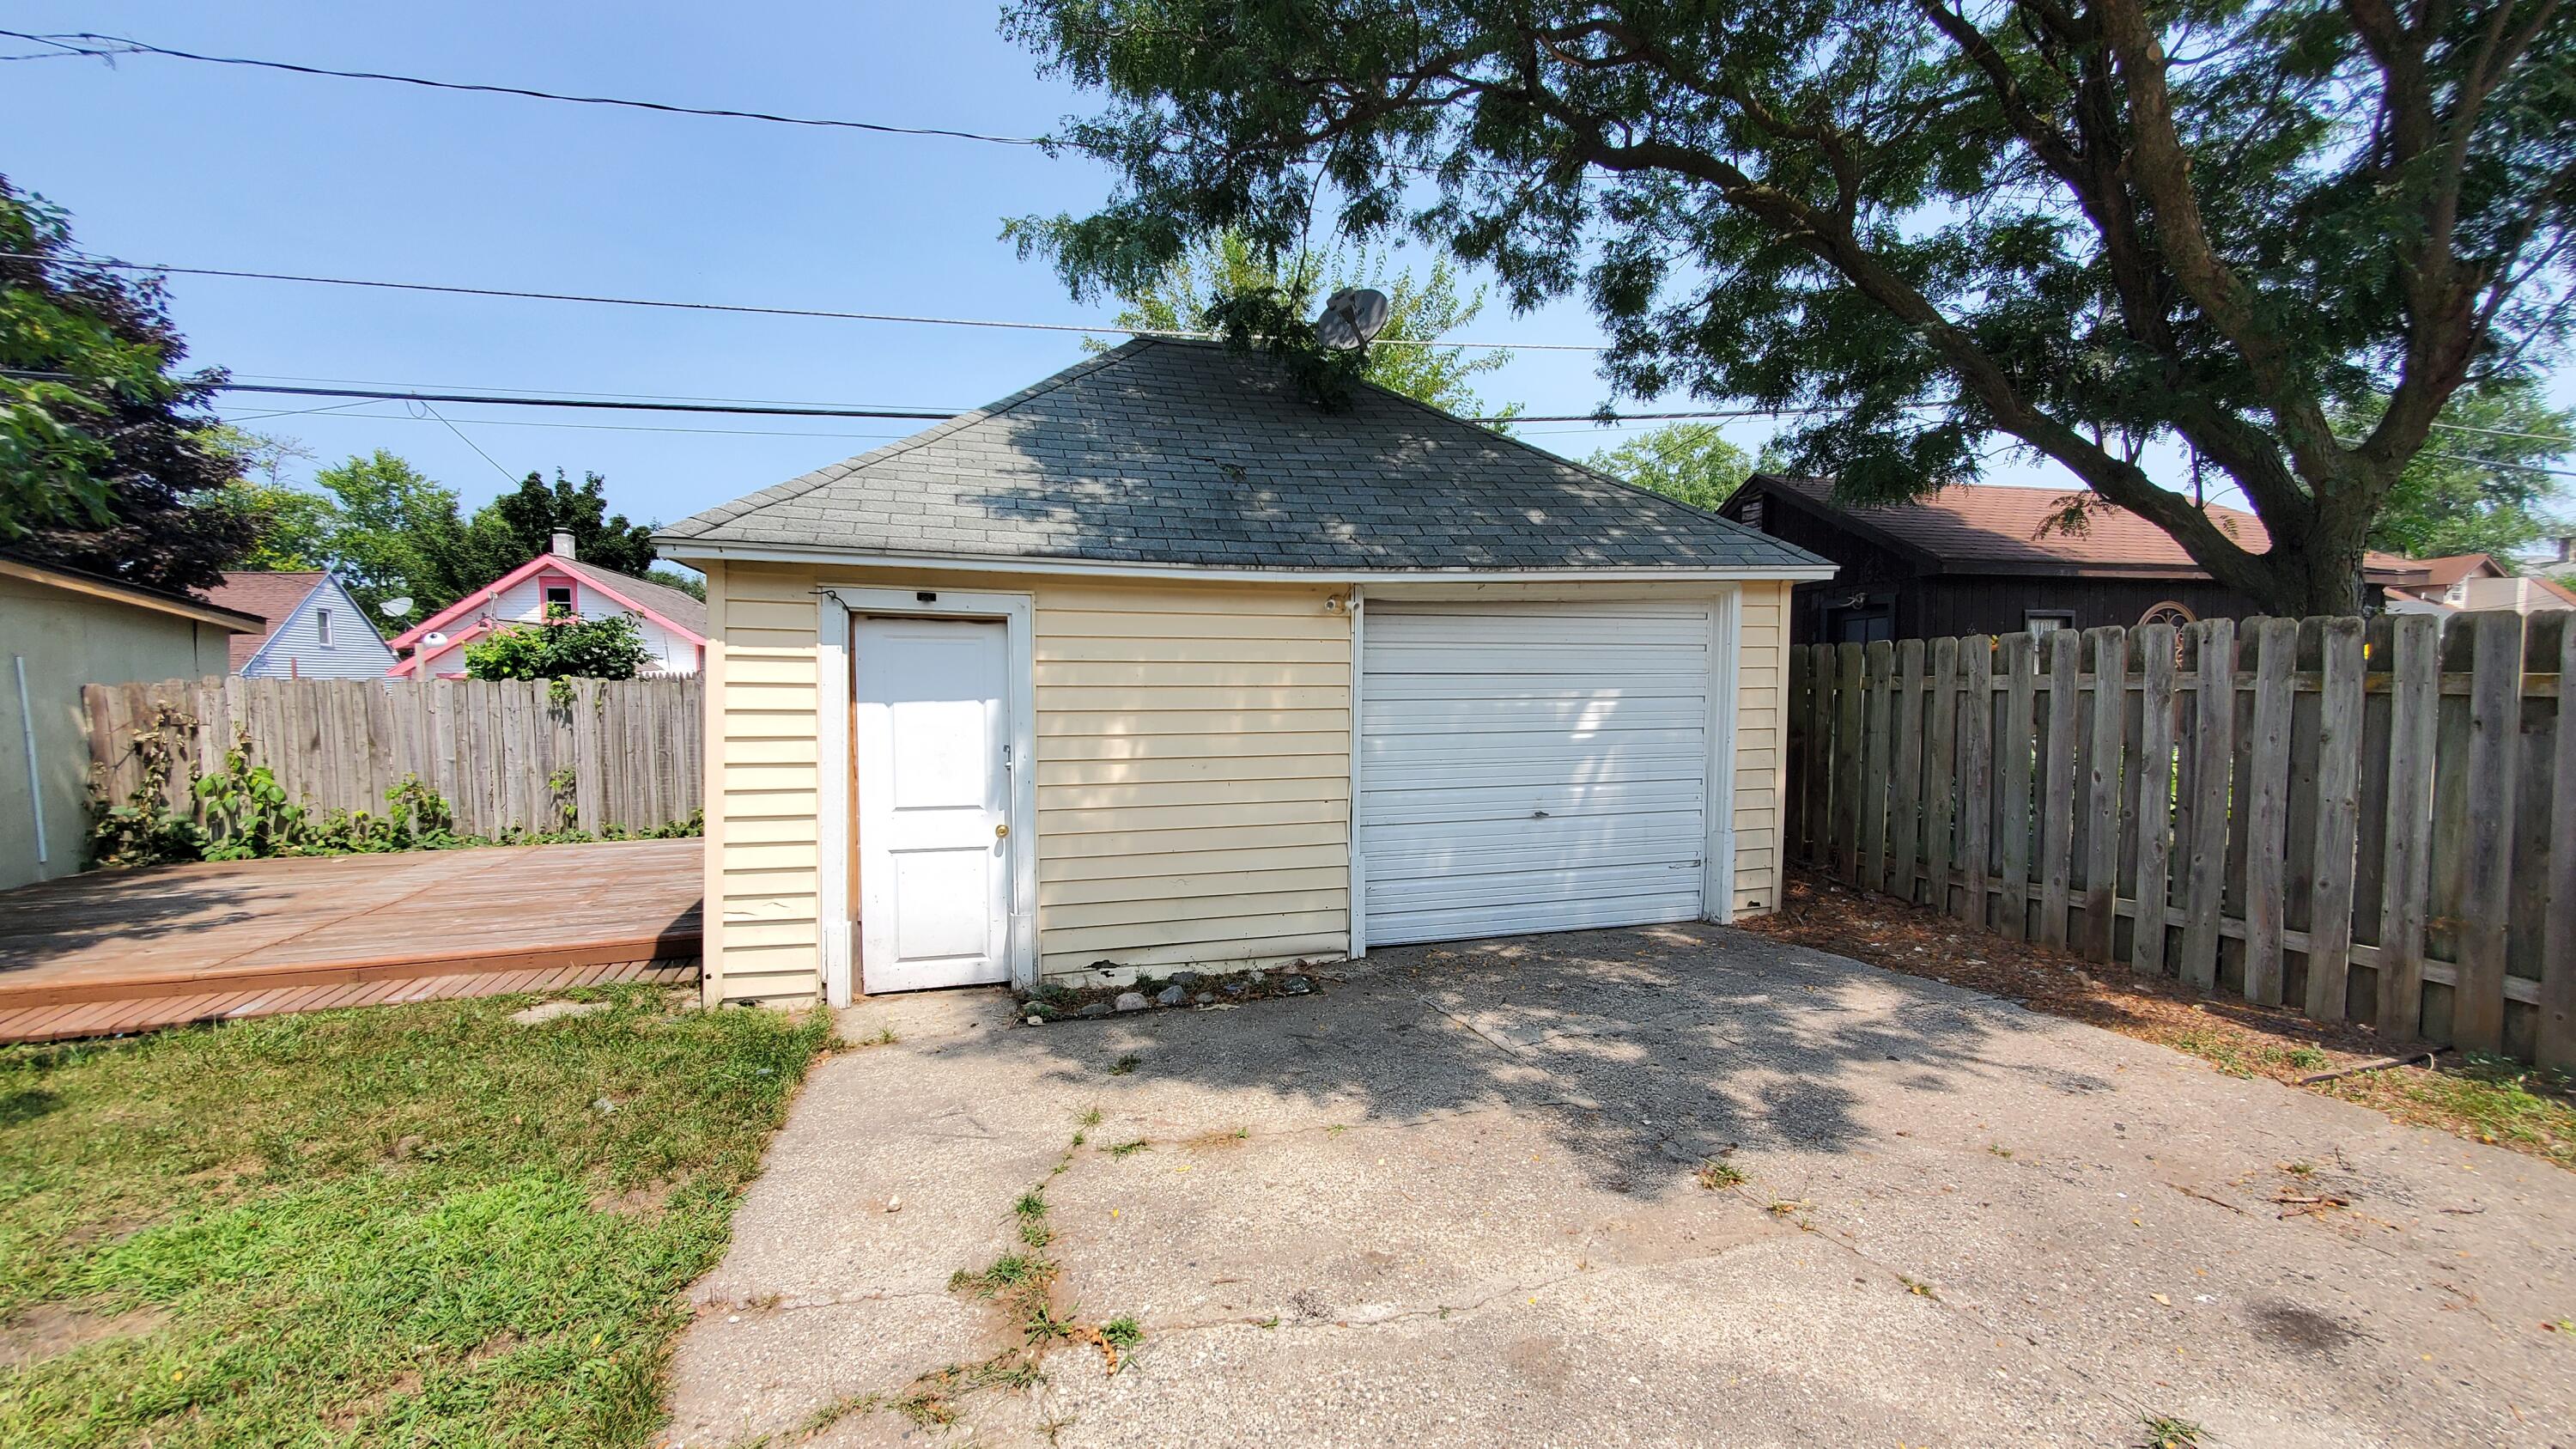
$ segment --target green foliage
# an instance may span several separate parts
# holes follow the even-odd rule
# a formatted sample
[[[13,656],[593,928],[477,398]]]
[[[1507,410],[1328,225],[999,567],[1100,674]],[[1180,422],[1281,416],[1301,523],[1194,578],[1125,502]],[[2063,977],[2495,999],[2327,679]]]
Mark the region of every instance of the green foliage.
[[[2221,581],[2288,615],[2359,606],[2361,552],[2380,501],[2464,383],[2530,376],[2561,352],[2576,314],[2576,13],[2545,0],[2475,0],[2408,20],[2321,0],[2150,7],[2128,0],[2078,7],[2014,0],[1971,8],[1849,0],[1725,0],[1667,6],[1424,0],[1314,8],[1217,0],[1014,0],[1004,25],[1055,74],[1103,95],[1104,110],[1058,134],[1116,169],[1120,186],[1094,215],[1022,218],[1077,296],[1140,293],[1208,238],[1239,233],[1260,256],[1290,255],[1317,229],[1368,246],[1407,232],[1493,274],[1515,312],[1579,295],[1611,337],[1604,371],[1621,392],[1818,407],[1788,438],[1790,464],[1864,500],[1906,497],[1974,476],[1997,440],[2043,458],[2170,533]],[[2251,555],[2147,467],[2162,443],[2240,486],[2276,544]],[[2338,442],[2331,410],[2378,390],[2392,399],[2369,438]]]
[[[46,1104],[0,1134],[0,1321],[44,1308],[119,1322],[127,1330],[0,1368],[0,1442],[36,1449],[273,1444],[647,1445],[660,1422],[660,1367],[688,1317],[684,1288],[723,1254],[731,1211],[828,1031],[827,1014],[678,1010],[658,987],[585,991],[611,1009],[531,1028],[508,1021],[525,996],[293,1015],[94,1045],[0,1048],[0,1100]]]
[[[706,596],[705,576],[693,572],[685,573],[674,567],[654,567],[643,576],[648,580],[680,591],[704,603]]]
[[[628,614],[592,619],[554,617],[540,623],[508,626],[465,646],[468,677],[476,679],[563,680],[586,678],[615,680],[633,678],[652,658],[634,618]]]
[[[232,461],[205,437],[214,420],[205,410],[223,376],[219,371],[179,374],[186,347],[168,317],[161,284],[80,262],[64,214],[39,198],[22,195],[0,176],[0,251],[17,255],[0,258],[0,369],[38,376],[0,376],[0,541],[18,555],[152,587],[186,591],[210,586],[247,541],[248,525],[233,513],[200,514],[192,505],[217,493],[235,473]]]
[[[2551,507],[2562,495],[2552,474],[2537,470],[2561,465],[2576,449],[2576,411],[2551,409],[2532,383],[2500,383],[2455,393],[2442,420],[2474,431],[2443,430],[2403,471],[2371,532],[2371,546],[2417,558],[2486,552],[2504,561],[2548,535],[2553,525]],[[2356,436],[2366,433],[2384,412],[2384,400],[2376,397],[2339,415],[2341,430]]]
[[[256,745],[248,735],[237,736],[216,773],[189,772],[190,813],[171,810],[164,804],[192,721],[163,706],[150,727],[136,732],[133,743],[140,765],[140,784],[123,800],[108,799],[101,781],[93,781],[89,863],[97,867],[127,867],[192,862],[617,840],[695,837],[703,833],[703,812],[641,831],[618,828],[596,835],[573,828],[575,779],[569,770],[556,772],[548,781],[557,817],[557,829],[537,831],[512,830],[489,837],[455,832],[453,805],[413,774],[388,789],[384,813],[336,809],[317,813],[290,797],[268,766],[254,762]]]
[[[591,472],[576,486],[559,471],[550,483],[537,473],[468,516],[457,494],[387,449],[350,457],[316,472],[310,490],[285,483],[275,441],[219,429],[215,438],[246,474],[209,503],[216,511],[248,519],[254,536],[234,564],[242,568],[334,568],[370,615],[382,620],[381,604],[402,595],[415,601],[410,620],[433,614],[549,549],[556,529],[572,533],[578,559],[641,578],[655,561],[648,526],[608,513],[602,476]],[[665,569],[658,580],[686,589],[693,581]]]
[[[1700,509],[1715,509],[1752,473],[1752,463],[1741,450],[1726,440],[1715,425],[1706,423],[1674,423],[1637,436],[1613,448],[1597,450],[1586,462],[1594,469]]]
[[[554,531],[570,532],[578,559],[629,576],[644,577],[657,556],[650,543],[651,525],[631,523],[623,513],[608,515],[602,475],[587,471],[581,485],[572,484],[559,467],[550,484],[538,472],[530,472],[515,490],[500,495],[476,515],[476,526],[494,526],[516,546],[512,566],[548,550]]]
[[[1435,256],[1422,276],[1395,266],[1391,251],[1366,249],[1319,256],[1301,251],[1284,267],[1262,256],[1242,233],[1229,231],[1209,238],[1178,259],[1139,291],[1127,295],[1115,320],[1120,327],[1175,333],[1194,332],[1234,315],[1236,299],[1259,298],[1243,315],[1245,340],[1267,346],[1275,335],[1295,335],[1309,324],[1323,299],[1344,288],[1372,287],[1389,296],[1389,315],[1375,342],[1355,359],[1358,378],[1460,416],[1488,415],[1471,380],[1509,365],[1511,353],[1497,350],[1472,357],[1464,348],[1403,345],[1435,342],[1472,322],[1485,308],[1485,288],[1461,296],[1456,268],[1447,258]],[[1052,246],[1045,226],[1013,227],[1025,255]]]

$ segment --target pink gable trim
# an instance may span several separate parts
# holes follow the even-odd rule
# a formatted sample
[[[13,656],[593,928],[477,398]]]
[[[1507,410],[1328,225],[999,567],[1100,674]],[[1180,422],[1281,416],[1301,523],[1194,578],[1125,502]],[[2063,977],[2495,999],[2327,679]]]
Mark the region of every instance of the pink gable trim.
[[[447,642],[430,651],[426,657],[432,659],[443,658],[455,653],[467,643],[493,630],[493,625],[478,623],[450,637]],[[400,660],[388,671],[389,677],[415,677],[424,655],[416,649],[410,657]]]
[[[415,646],[421,635],[439,629],[487,604],[491,596],[508,588],[538,571],[554,556],[550,554],[541,554],[489,584],[469,593],[447,608],[417,624],[389,642],[397,651]]]
[[[708,642],[703,635],[671,620],[659,612],[618,591],[614,586],[603,580],[613,576],[604,570],[585,570],[576,575],[580,582],[608,595],[635,612],[643,615],[668,631],[701,646]]]
[[[397,651],[416,646],[419,637],[486,605],[490,598],[557,562],[556,554],[542,554],[468,595],[388,642]],[[702,634],[674,622],[657,611],[625,595],[603,579],[608,570],[569,572],[578,585],[586,584],[669,631],[700,646],[708,642]]]

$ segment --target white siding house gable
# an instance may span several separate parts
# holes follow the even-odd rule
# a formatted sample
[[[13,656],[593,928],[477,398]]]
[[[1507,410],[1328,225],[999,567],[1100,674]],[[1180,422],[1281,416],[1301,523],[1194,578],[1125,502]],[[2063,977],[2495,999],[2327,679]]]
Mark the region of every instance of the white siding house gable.
[[[319,679],[383,678],[394,665],[397,657],[354,599],[335,578],[327,576],[304,597],[239,671],[245,677],[291,677]]]

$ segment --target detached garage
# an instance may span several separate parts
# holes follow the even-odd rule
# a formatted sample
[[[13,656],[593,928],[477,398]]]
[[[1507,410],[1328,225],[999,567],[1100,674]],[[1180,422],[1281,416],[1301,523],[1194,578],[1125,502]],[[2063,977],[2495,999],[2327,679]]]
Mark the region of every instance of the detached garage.
[[[1269,360],[1202,344],[1139,340],[909,439],[680,522],[656,543],[709,574],[707,988],[710,1000],[800,1000],[984,982],[1082,981],[1337,958],[1396,944],[1741,915],[1776,905],[1788,588],[1832,569],[1804,552],[1378,389],[1321,412]]]

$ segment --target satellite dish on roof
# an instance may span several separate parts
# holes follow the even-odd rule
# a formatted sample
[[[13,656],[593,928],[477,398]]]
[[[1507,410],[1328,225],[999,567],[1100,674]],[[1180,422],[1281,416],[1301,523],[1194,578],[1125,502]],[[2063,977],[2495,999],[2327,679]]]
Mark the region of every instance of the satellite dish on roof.
[[[1336,350],[1357,350],[1373,340],[1388,320],[1391,304],[1385,293],[1369,288],[1345,288],[1331,295],[1315,325],[1318,339],[1325,347]]]
[[[411,612],[415,601],[407,595],[384,600],[379,606],[381,613],[390,618],[398,618]]]
[[[434,649],[447,643],[449,638],[443,631],[431,631],[421,637],[421,645]]]

